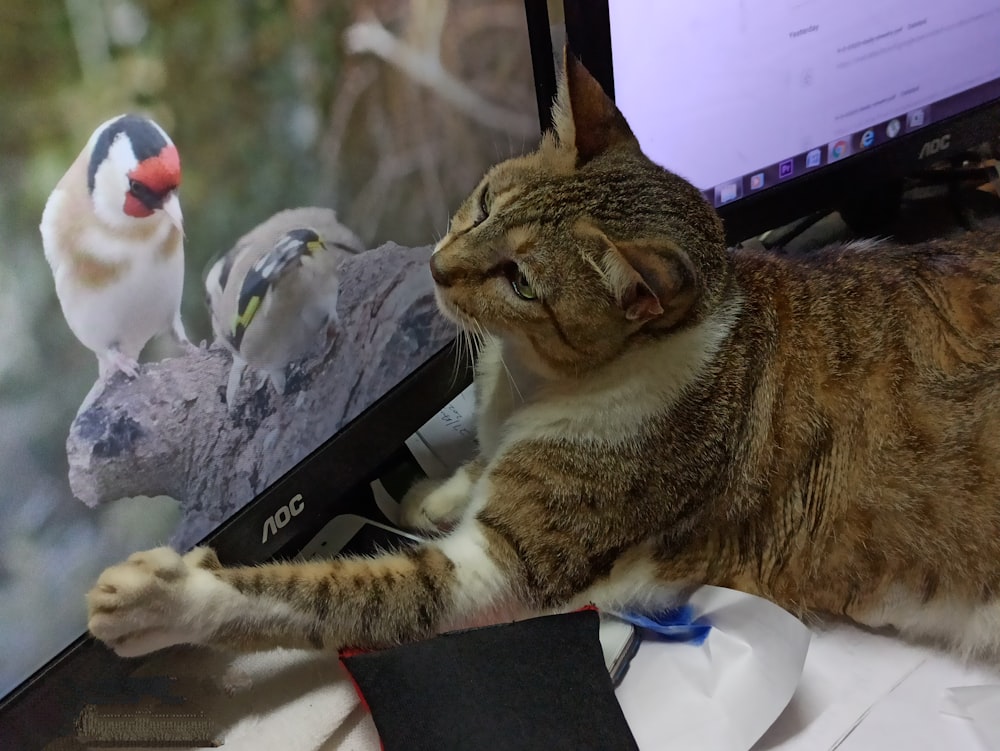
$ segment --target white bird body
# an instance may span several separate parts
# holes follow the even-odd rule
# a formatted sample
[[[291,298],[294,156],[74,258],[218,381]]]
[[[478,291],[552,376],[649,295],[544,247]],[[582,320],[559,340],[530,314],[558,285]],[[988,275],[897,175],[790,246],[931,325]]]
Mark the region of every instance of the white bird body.
[[[174,188],[164,191],[163,205],[144,216],[130,216],[122,209],[130,190],[130,173],[136,174],[139,161],[128,138],[116,137],[96,169],[91,167],[93,152],[100,135],[117,117],[101,125],[50,195],[43,212],[40,227],[45,254],[53,273],[57,295],[67,324],[80,342],[97,354],[101,378],[106,378],[118,369],[135,376],[139,354],[153,337],[170,332],[179,342],[188,343],[179,317],[184,274],[182,218]],[[174,148],[165,134],[160,131],[166,144]],[[135,213],[146,213],[142,207]]]

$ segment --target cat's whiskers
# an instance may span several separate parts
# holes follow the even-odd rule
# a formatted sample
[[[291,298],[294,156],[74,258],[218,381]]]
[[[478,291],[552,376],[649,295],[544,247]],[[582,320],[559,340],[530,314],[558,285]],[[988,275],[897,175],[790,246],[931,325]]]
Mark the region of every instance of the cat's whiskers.
[[[487,334],[479,321],[473,319],[472,323],[475,330],[474,335],[477,346],[477,351],[480,349],[487,339]]]
[[[472,329],[466,329],[465,334],[469,362],[475,362],[476,354],[479,348],[478,343],[478,335]]]
[[[458,380],[460,369],[465,362],[474,363],[476,359],[476,355],[485,340],[485,334],[480,324],[460,311],[458,311],[459,320],[456,324],[457,330],[457,356],[454,365],[452,380],[453,385]]]
[[[524,403],[525,401],[524,397],[512,373],[505,360],[501,351],[499,358],[502,366],[507,375],[507,379],[517,397],[520,402]]]
[[[456,354],[452,366],[452,371],[450,383],[452,387],[457,383],[460,367],[460,363],[464,360],[463,345],[464,340],[461,327],[456,327],[456,345],[455,343]]]
[[[463,363],[470,362],[473,360],[473,351],[470,337],[470,333],[466,327],[460,323],[456,325],[457,330],[456,343],[457,355],[453,364],[452,380],[451,383],[453,387],[458,381]]]
[[[501,354],[499,358],[501,364],[507,376],[508,383],[512,388],[513,392],[522,403],[525,401],[524,397],[510,369]],[[480,322],[473,320],[472,322],[476,330],[477,352],[481,350],[491,336],[485,330]]]

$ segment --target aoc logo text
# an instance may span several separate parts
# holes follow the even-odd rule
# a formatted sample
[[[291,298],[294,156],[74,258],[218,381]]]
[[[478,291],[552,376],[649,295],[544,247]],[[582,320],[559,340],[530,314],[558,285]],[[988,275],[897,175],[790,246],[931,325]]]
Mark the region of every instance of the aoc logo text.
[[[951,133],[932,139],[924,143],[918,155],[918,159],[924,159],[933,156],[946,149],[950,146]]]
[[[265,522],[263,528],[262,543],[266,543],[270,537],[277,535],[278,530],[284,528],[289,522],[294,517],[301,513],[304,508],[304,500],[302,494],[297,494],[291,498],[288,504],[282,506],[271,516]]]

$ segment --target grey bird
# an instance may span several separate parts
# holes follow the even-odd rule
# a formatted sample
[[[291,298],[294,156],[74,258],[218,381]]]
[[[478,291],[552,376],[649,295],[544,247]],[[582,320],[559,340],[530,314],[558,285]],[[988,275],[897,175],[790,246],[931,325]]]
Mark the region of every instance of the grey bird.
[[[233,248],[211,266],[204,281],[215,339],[231,351],[233,359],[226,390],[226,400],[231,410],[246,366],[264,374],[279,394],[284,394],[287,367],[330,346],[338,320],[336,308],[339,288],[338,270],[344,258],[362,252],[364,247],[356,235],[339,222],[334,211],[325,208],[308,207],[280,211],[240,238]]]

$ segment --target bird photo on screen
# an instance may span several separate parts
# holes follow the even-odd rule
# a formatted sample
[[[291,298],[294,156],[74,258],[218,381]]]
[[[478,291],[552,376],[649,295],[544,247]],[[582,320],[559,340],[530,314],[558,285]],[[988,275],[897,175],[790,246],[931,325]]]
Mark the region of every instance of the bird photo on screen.
[[[138,373],[138,358],[143,348],[154,337],[169,333],[178,344],[190,346],[180,316],[184,271],[184,239],[178,189],[182,177],[178,150],[164,130],[150,119],[126,113],[106,121],[95,130],[86,145],[50,194],[43,212],[40,227],[45,256],[54,274],[56,291],[66,322],[79,341],[97,355],[100,383],[120,371],[132,378]]]
[[[208,306],[216,339],[232,353],[233,360],[226,391],[226,403],[232,410],[246,365],[266,376],[278,394],[284,394],[288,366],[318,352],[330,343],[337,321],[338,269],[344,257],[363,251],[362,243],[353,233],[337,221],[335,212],[329,209],[307,207],[279,212],[241,238],[234,247],[211,266],[205,280]]]

